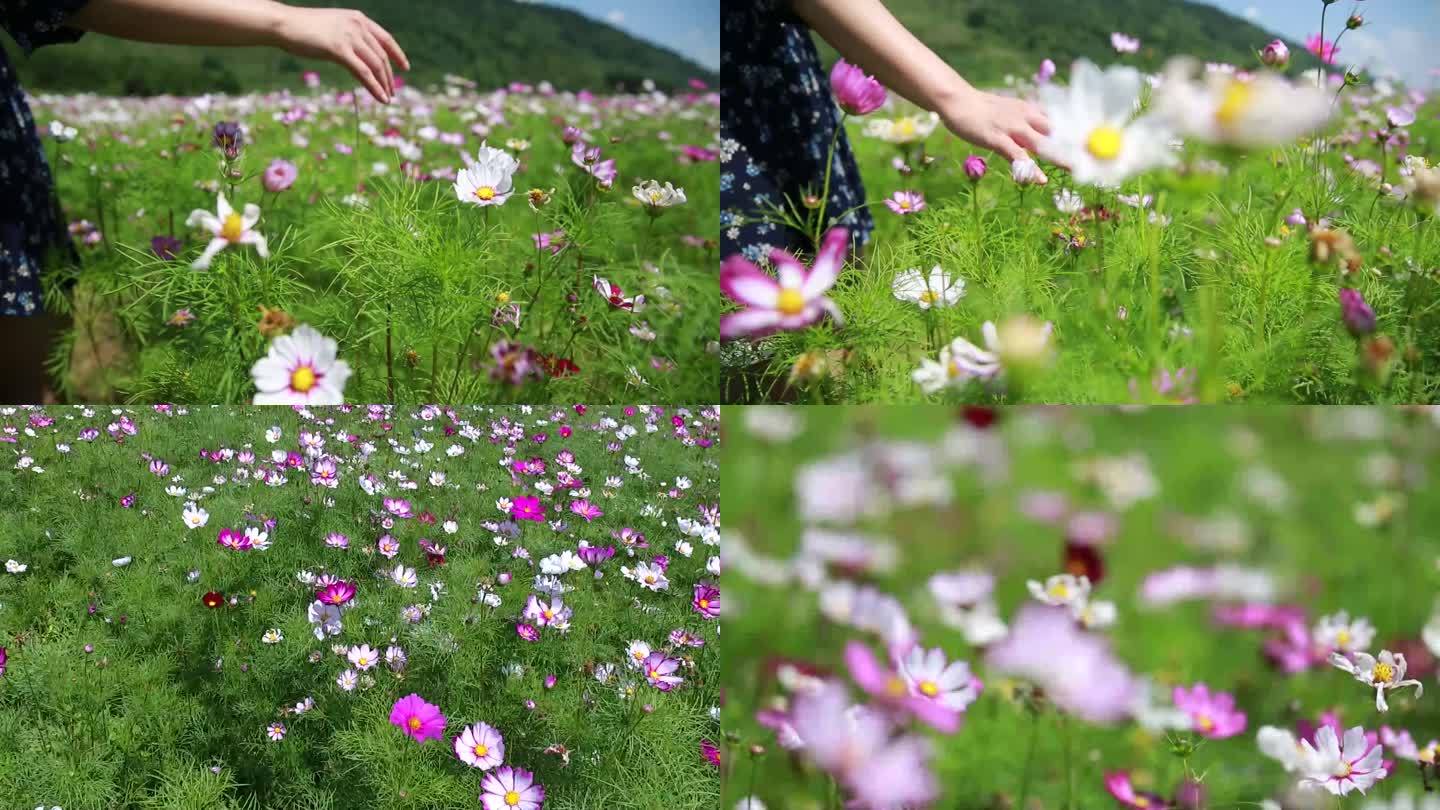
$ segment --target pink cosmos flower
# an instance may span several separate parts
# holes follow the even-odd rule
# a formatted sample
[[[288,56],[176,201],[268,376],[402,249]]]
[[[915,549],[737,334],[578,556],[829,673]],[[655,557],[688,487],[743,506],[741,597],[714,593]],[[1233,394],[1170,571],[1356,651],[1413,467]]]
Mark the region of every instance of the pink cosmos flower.
[[[884,199],[885,205],[894,213],[898,215],[906,215],[916,213],[923,210],[927,207],[923,193],[904,190],[895,191],[890,197]]]
[[[247,551],[253,549],[253,540],[248,536],[240,531],[228,528],[222,528],[219,533],[217,540],[217,545],[235,551]]]
[[[1351,727],[1343,736],[1343,744],[1332,727],[1324,726],[1316,732],[1314,746],[1307,740],[1300,742],[1303,750],[1300,785],[1318,786],[1335,795],[1345,795],[1357,789],[1362,793],[1388,775],[1382,764],[1383,749],[1369,740],[1361,726]]]
[[[417,694],[413,693],[400,699],[393,705],[389,723],[400,728],[419,743],[429,739],[442,739],[446,721],[438,707],[425,701]]]
[[[1285,42],[1279,39],[1274,39],[1260,51],[1260,58],[1265,65],[1273,67],[1282,68],[1288,64],[1290,59],[1290,53]]]
[[[978,182],[986,173],[988,165],[984,158],[973,154],[967,157],[963,163],[963,171],[970,180]]]
[[[851,792],[859,807],[906,807],[927,805],[938,796],[938,783],[929,766],[931,750],[924,738],[907,735],[892,738],[890,721],[882,714],[867,707],[852,705],[844,688],[828,681],[821,688],[796,696],[791,714],[782,720],[781,742],[792,748],[801,748],[815,764],[830,774]]]
[[[1034,78],[1035,84],[1040,85],[1048,83],[1055,74],[1057,69],[1053,60],[1046,58],[1042,62]]]
[[[847,643],[844,656],[851,676],[859,687],[897,715],[907,714],[948,735],[959,729],[961,712],[912,692],[904,677],[895,669],[883,665],[867,645],[857,641]]]
[[[798,330],[817,322],[828,312],[838,325],[843,321],[838,307],[824,293],[837,281],[849,244],[849,232],[837,226],[826,233],[813,265],[808,271],[800,261],[787,251],[775,249],[770,257],[778,272],[778,282],[741,254],[734,254],[724,260],[720,272],[720,285],[723,293],[748,308],[722,316],[720,328],[722,338],[726,340],[744,336],[761,336],[780,331]]]
[[[6,649],[4,646],[0,646],[0,676],[3,676],[8,662],[8,654]]]
[[[1119,771],[1105,774],[1104,780],[1106,788],[1110,793],[1122,806],[1136,810],[1166,810],[1169,806],[1167,800],[1155,793],[1136,791],[1131,782],[1128,772]]]
[[[502,736],[495,728],[483,722],[479,722],[465,728],[460,736],[455,739],[454,748],[459,759],[469,766],[483,770],[488,770],[502,764],[505,756],[505,748]]]
[[[1031,602],[1022,608],[1014,622],[1009,636],[987,649],[986,664],[1000,672],[1038,683],[1057,706],[1094,724],[1113,724],[1123,719],[1130,713],[1137,687],[1130,671],[1113,654],[1105,638],[1080,629],[1067,609],[1047,606]]]
[[[585,519],[587,523],[597,518],[601,517],[604,513],[598,506],[585,499],[572,501],[570,505],[570,511]]]
[[[876,110],[884,104],[887,94],[885,88],[872,76],[868,75],[858,67],[841,59],[836,62],[830,73],[831,86],[838,105],[847,113],[853,115],[866,115]]]
[[[523,615],[528,619],[543,627],[558,623],[562,625],[567,622],[572,614],[571,609],[565,606],[561,597],[553,597],[548,604],[541,600],[535,594],[531,594],[528,600]]]
[[[607,190],[612,186],[618,174],[614,159],[601,160],[601,151],[599,147],[588,147],[582,142],[573,143],[571,158],[573,163],[595,178],[600,187]]]
[[[1113,49],[1118,53],[1135,53],[1139,50],[1140,44],[1140,40],[1119,32],[1113,32],[1111,35],[1111,41]]]
[[[683,682],[683,678],[674,674],[681,663],[676,659],[669,658],[662,652],[657,651],[652,653],[643,660],[641,667],[650,685],[665,693],[670,691]]]
[[[705,759],[712,765],[718,768],[721,764],[721,756],[719,748],[711,741],[707,739],[702,739],[700,743],[700,750]]]
[[[705,619],[717,619],[720,615],[720,590],[706,583],[696,583],[691,607]]]
[[[328,605],[341,606],[351,601],[357,591],[354,585],[344,580],[338,580],[320,589],[317,593],[317,600]]]
[[[1324,64],[1333,64],[1339,51],[1333,41],[1324,39],[1317,32],[1306,39],[1306,48],[1320,59]]]
[[[517,635],[524,640],[528,642],[535,643],[540,640],[539,630],[533,625],[526,623],[517,623],[516,628]]]
[[[511,517],[516,520],[541,521],[545,520],[545,511],[538,498],[531,496],[519,496],[512,502]]]
[[[1233,695],[1222,692],[1212,693],[1202,681],[1188,690],[1176,686],[1173,691],[1173,700],[1176,708],[1190,716],[1194,730],[1203,736],[1214,739],[1223,739],[1242,733],[1246,726],[1246,714],[1235,710]]]
[[[563,228],[550,232],[539,232],[532,235],[532,239],[537,250],[542,251],[548,251],[553,255],[558,254],[565,246],[564,238],[565,234]]]
[[[288,189],[293,185],[298,176],[298,168],[289,161],[277,158],[270,163],[264,171],[262,181],[264,188],[271,193],[278,193]]]
[[[539,810],[545,798],[544,788],[534,782],[534,773],[518,768],[503,766],[485,776],[482,782],[482,792],[479,798],[485,810]]]

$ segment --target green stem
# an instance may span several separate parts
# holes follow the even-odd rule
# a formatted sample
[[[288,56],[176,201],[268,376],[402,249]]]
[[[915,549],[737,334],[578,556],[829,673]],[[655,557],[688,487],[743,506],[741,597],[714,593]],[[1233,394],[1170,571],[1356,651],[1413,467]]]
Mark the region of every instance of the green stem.
[[[818,216],[812,236],[814,247],[818,252],[821,241],[821,236],[825,228],[827,211],[829,202],[829,194],[835,149],[839,138],[844,129],[845,123],[849,114],[843,111],[832,136],[827,155],[826,167]]]
[[[1074,810],[1074,771],[1072,766],[1073,758],[1073,740],[1071,732],[1071,725],[1067,715],[1059,715],[1062,732],[1064,738],[1065,752],[1064,760],[1066,777],[1066,810]]]
[[[1022,773],[1022,779],[1018,794],[1018,800],[1015,806],[1016,810],[1025,810],[1029,789],[1035,751],[1038,738],[1039,722],[1038,714],[1032,712],[1032,724],[1030,737],[1027,747],[1027,751]]]

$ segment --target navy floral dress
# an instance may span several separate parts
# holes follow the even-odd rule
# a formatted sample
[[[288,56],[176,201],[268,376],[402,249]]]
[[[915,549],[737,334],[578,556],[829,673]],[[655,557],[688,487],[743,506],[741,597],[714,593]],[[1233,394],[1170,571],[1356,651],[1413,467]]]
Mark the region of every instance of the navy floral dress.
[[[784,205],[786,194],[798,204],[806,193],[819,194],[823,188],[827,153],[840,116],[808,27],[794,15],[787,0],[727,0],[722,6],[721,257],[739,253],[760,264],[774,248],[814,252],[807,237],[782,225],[765,222],[760,215],[771,205]],[[849,143],[842,133],[835,150],[828,207],[831,217],[848,212],[835,223],[850,228],[854,245],[867,242],[874,225],[870,210],[863,208],[864,190]]]
[[[41,312],[40,271],[45,258],[74,257],[53,190],[52,176],[30,111],[13,69],[0,49],[0,316],[28,316]],[[27,54],[43,45],[77,41],[83,32],[63,25],[63,20],[85,5],[88,0],[0,0],[0,25]]]

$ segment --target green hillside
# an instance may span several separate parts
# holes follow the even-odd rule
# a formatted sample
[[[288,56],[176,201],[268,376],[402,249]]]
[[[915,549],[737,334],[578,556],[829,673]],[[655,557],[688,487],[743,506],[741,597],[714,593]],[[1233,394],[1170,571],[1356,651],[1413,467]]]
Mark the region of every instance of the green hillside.
[[[1217,8],[1184,0],[888,0],[887,5],[918,36],[973,82],[994,85],[1006,75],[1032,76],[1042,59],[1051,57],[1062,71],[1081,56],[1103,65],[1119,58],[1110,45],[1110,32],[1119,31],[1142,40],[1141,53],[1124,57],[1126,63],[1155,71],[1171,56],[1186,54],[1206,61],[1229,62],[1243,67],[1257,65],[1255,52],[1276,35]],[[1319,62],[1298,43],[1287,41],[1292,54],[1292,71],[1315,67]],[[1335,27],[1343,26],[1343,15],[1331,13]],[[1317,30],[1320,4],[1316,3]]]
[[[715,77],[683,56],[634,37],[607,24],[566,9],[505,0],[292,0],[295,4],[319,6],[343,5],[360,9],[391,31],[409,54],[413,68],[406,80],[422,86],[437,82],[448,72],[475,80],[483,87],[548,80],[561,89],[607,90],[636,87],[648,77],[664,88],[683,87],[691,76],[713,81]],[[318,69],[328,82],[354,84],[340,68],[301,61],[274,49],[206,49],[131,43],[100,36],[88,36],[75,45],[41,48],[27,61],[7,37],[3,40],[25,86],[33,90],[76,91],[142,95],[248,91],[301,86],[300,73],[306,69]]]

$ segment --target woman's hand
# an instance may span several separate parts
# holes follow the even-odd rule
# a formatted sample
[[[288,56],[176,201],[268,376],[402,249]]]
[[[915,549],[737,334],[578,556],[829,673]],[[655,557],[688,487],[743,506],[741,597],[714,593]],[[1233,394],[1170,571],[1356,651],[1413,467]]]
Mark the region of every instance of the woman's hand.
[[[977,146],[998,152],[1012,162],[1028,157],[1051,131],[1045,112],[1031,102],[967,88],[955,101],[939,111],[946,126],[956,135]]]
[[[393,63],[408,71],[410,66],[407,57],[390,33],[359,11],[343,9],[287,7],[277,29],[280,47],[296,56],[329,60],[347,68],[367,89],[377,101],[388,103],[393,99],[394,89]]]

